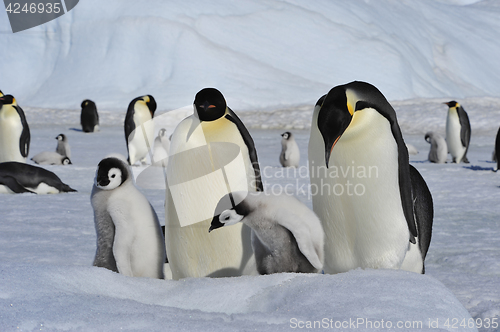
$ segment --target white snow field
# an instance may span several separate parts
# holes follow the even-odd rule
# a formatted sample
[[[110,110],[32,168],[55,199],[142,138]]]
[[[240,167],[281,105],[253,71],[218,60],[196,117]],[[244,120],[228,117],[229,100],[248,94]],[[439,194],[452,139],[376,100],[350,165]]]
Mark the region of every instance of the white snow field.
[[[40,26],[12,35],[5,11],[0,10],[0,90],[14,95],[24,109],[31,128],[31,157],[41,151],[55,151],[57,134],[67,134],[71,147],[73,166],[45,166],[79,192],[59,195],[0,195],[0,331],[270,331],[293,330],[378,331],[500,331],[500,174],[494,173],[491,158],[496,132],[500,124],[500,42],[500,3],[496,0],[332,0],[219,0],[207,2],[199,0],[143,1],[119,0],[83,0],[66,15]],[[311,208],[307,162],[307,149],[312,110],[316,100],[334,86],[356,80],[368,81],[378,87],[394,106],[406,141],[421,151],[409,160],[422,173],[433,195],[435,213],[433,235],[427,258],[425,275],[389,270],[356,270],[336,275],[283,274],[214,279],[204,278],[174,281],[132,278],[92,266],[96,238],[90,196],[97,162],[111,153],[126,154],[123,123],[128,102],[139,95],[152,94],[158,102],[157,129],[164,126],[170,135],[178,122],[193,111],[190,106],[197,91],[205,87],[217,87],[250,130],[256,144],[266,190],[280,191],[285,187]],[[468,112],[473,130],[468,164],[432,164],[426,161],[429,147],[423,134],[432,129],[444,136],[447,108],[442,102],[458,100]],[[286,172],[279,166],[280,134],[287,129],[293,132],[301,150],[301,168]],[[80,102],[88,98],[96,102],[101,120],[101,132],[86,134],[80,131]],[[157,181],[143,182],[143,190],[163,223],[165,214],[161,172]],[[139,175],[146,167],[134,167],[134,174]]]

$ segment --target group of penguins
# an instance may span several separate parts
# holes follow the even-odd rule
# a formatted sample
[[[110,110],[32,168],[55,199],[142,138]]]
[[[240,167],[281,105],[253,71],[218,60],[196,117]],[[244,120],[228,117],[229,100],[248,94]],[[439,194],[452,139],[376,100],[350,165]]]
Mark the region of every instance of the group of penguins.
[[[180,122],[168,141],[163,129],[157,138],[168,142],[168,151],[161,157],[151,157],[153,164],[161,163],[166,169],[165,225],[162,230],[155,211],[144,195],[136,187],[131,166],[144,161],[152,147],[144,137],[150,137],[152,128],[144,125],[155,116],[156,102],[151,95],[138,97],[130,103],[124,123],[128,157],[110,155],[99,162],[91,195],[97,239],[97,248],[93,264],[128,276],[179,279],[189,277],[221,277],[288,272],[336,274],[358,268],[401,269],[418,273],[425,273],[424,261],[430,244],[434,211],[431,193],[421,175],[409,162],[409,153],[398,123],[395,110],[376,87],[366,82],[354,81],[333,88],[319,99],[314,107],[308,150],[308,162],[311,185],[318,189],[347,187],[354,177],[332,175],[334,170],[347,169],[355,163],[377,168],[377,176],[355,178],[363,188],[363,194],[334,194],[329,191],[312,194],[312,210],[292,195],[264,192],[256,148],[249,132],[241,120],[227,105],[223,94],[215,88],[204,88],[196,94],[193,105],[194,113]],[[43,168],[25,164],[30,138],[25,116],[13,97],[1,95],[0,103],[0,187],[7,187],[12,192],[35,192],[43,177],[50,177]],[[185,186],[183,192],[173,188],[179,183],[205,175],[201,165],[206,164],[213,168],[219,163],[216,148],[221,141],[239,147],[243,162],[241,169],[224,174],[226,180],[237,178],[239,185],[229,188],[225,195],[211,197],[211,188],[217,186],[214,179],[207,177],[203,187]],[[466,155],[470,138],[470,126],[466,113],[457,102],[451,101],[449,105],[446,142],[454,162],[467,162]],[[290,131],[282,134],[282,149],[279,159],[282,167],[298,167],[300,156],[299,149]],[[86,99],[82,104],[82,131],[87,132],[98,130],[99,123],[96,105]],[[178,198],[191,200],[189,208],[182,210]],[[437,144],[437,135],[430,133],[425,137],[432,145]],[[58,149],[57,153],[69,159],[69,150]],[[13,141],[12,137],[19,137],[16,147],[7,145]],[[198,152],[202,146],[208,146],[209,154]],[[211,215],[203,220],[195,220],[197,215]],[[64,184],[61,192],[75,191]],[[58,139],[64,146],[65,137],[59,134]],[[46,182],[45,187],[58,187]],[[497,136],[497,156],[500,144]]]

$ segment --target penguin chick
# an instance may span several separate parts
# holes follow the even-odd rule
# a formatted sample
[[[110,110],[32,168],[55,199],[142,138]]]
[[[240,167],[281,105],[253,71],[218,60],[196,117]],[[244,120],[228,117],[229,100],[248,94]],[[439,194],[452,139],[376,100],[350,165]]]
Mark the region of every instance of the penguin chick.
[[[161,161],[162,160],[168,157],[168,154],[170,145],[170,141],[166,133],[166,129],[163,128],[159,130],[158,135],[155,139],[154,143],[153,154],[153,158],[155,162]]]
[[[446,142],[444,138],[440,135],[436,133],[432,132],[427,132],[425,135],[425,140],[431,145],[428,157],[428,161],[435,163],[445,163],[447,158],[448,150]]]
[[[56,151],[59,154],[68,158],[71,158],[71,150],[69,145],[67,136],[63,134],[59,134],[56,138],[58,142],[57,144]]]
[[[51,152],[47,151],[45,152],[41,152],[30,159],[37,164],[44,165],[67,165],[72,164],[71,160],[67,157],[60,154],[56,152]]]
[[[312,211],[294,197],[286,195],[272,195],[261,192],[233,192],[223,197],[218,204],[209,231],[222,227],[236,224],[241,222],[252,228],[252,246],[255,256],[258,272],[262,274],[268,274],[286,272],[316,273],[322,269],[324,253],[323,248],[323,231],[320,220]]]
[[[282,139],[281,141],[282,149],[280,155],[280,162],[283,167],[298,167],[300,159],[300,151],[298,146],[292,133],[290,132],[286,132],[281,135]]]
[[[94,218],[97,237],[97,249],[93,265],[106,268],[123,274],[127,276],[156,278],[164,279],[163,266],[166,256],[164,239],[156,213],[147,199],[135,186],[132,173],[127,163],[117,158],[112,157],[103,159],[98,165],[91,195],[91,203],[94,210]]]

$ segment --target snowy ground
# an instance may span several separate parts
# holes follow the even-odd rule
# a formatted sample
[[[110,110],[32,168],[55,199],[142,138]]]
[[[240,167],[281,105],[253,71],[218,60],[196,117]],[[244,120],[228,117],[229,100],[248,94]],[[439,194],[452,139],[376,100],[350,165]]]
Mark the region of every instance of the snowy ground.
[[[433,195],[435,207],[434,232],[426,263],[426,276],[399,271],[354,271],[337,275],[299,275],[287,274],[220,279],[153,280],[127,277],[91,266],[95,248],[95,231],[89,198],[96,166],[100,159],[112,152],[126,153],[122,125],[124,113],[100,111],[103,125],[100,133],[86,134],[78,131],[79,110],[26,109],[32,132],[31,156],[42,151],[55,149],[57,134],[67,134],[73,153],[73,165],[48,167],[79,192],[59,195],[0,195],[0,331],[67,330],[208,331],[270,331],[299,329],[320,320],[320,327],[338,330],[390,330],[386,322],[391,322],[394,331],[397,323],[408,324],[403,330],[470,330],[460,324],[471,317],[484,324],[500,320],[500,262],[499,223],[500,178],[490,161],[496,129],[500,123],[499,100],[469,100],[465,106],[471,116],[473,136],[468,165],[445,164],[437,165],[426,162],[429,145],[423,139],[423,133],[429,126],[444,134],[446,107],[433,99],[395,103],[406,140],[421,151],[410,159],[425,178]],[[285,129],[252,129],[267,190],[276,190],[291,182],[299,199],[311,206],[306,190],[308,183],[307,172],[283,174],[278,161],[281,134]],[[287,111],[248,113],[241,117],[251,127],[256,128],[264,115],[269,128],[277,128],[299,117],[304,129],[309,126],[310,110],[298,107],[286,116]],[[160,221],[164,221],[163,190],[145,188],[145,193],[157,211]],[[306,166],[308,130],[294,129],[302,154],[301,166]],[[481,117],[487,107],[491,109],[488,120]],[[170,134],[177,120],[167,126]],[[480,331],[499,331],[491,326]]]

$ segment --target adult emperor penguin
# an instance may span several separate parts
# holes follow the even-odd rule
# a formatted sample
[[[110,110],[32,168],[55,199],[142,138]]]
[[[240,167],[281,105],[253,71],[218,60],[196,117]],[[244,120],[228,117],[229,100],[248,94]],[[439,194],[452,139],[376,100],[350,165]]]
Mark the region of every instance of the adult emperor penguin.
[[[71,158],[71,150],[69,145],[67,136],[63,134],[59,134],[56,138],[57,139],[57,143],[56,152],[63,156],[70,158]]]
[[[97,247],[93,266],[104,267],[127,276],[156,278],[164,279],[163,266],[165,259],[165,249],[164,238],[155,211],[147,199],[135,186],[132,173],[127,163],[118,158],[109,157],[100,161],[96,172],[94,184],[91,195],[91,202],[94,212],[94,218],[97,237]]]
[[[357,268],[398,268],[423,273],[425,259],[431,236],[433,213],[432,197],[424,181],[416,169],[409,164],[408,152],[394,110],[379,90],[371,84],[357,81],[335,87],[318,101],[313,113],[309,146],[309,164],[313,209],[321,220],[325,234],[325,257],[324,272],[337,273]]]
[[[496,136],[495,145],[495,150],[494,148],[492,159],[497,163],[496,167],[495,172],[499,170],[500,168],[500,128],[499,128]]]
[[[300,151],[298,146],[292,133],[290,132],[286,132],[281,135],[282,139],[281,141],[282,149],[280,155],[280,162],[283,167],[298,167],[300,160]]]
[[[95,132],[99,130],[99,118],[96,105],[93,101],[87,99],[81,102],[81,106],[82,110],[81,111],[81,124],[83,132],[89,133],[91,132]]]
[[[425,140],[431,145],[430,150],[428,156],[428,161],[435,163],[446,163],[448,152],[447,144],[444,138],[440,135],[436,133],[432,132],[427,132],[425,135]]]
[[[154,116],[157,106],[155,99],[150,95],[134,98],[129,104],[124,123],[125,136],[127,147],[129,164],[133,165],[137,162],[145,163],[149,151],[153,148],[154,132],[154,125],[151,120]]]
[[[252,228],[252,246],[255,256],[258,272],[262,274],[267,274],[287,272],[315,273],[322,270],[324,252],[323,243],[323,232],[320,220],[309,208],[292,196],[284,195],[267,194],[263,192],[234,192],[228,194],[221,199],[216,209],[209,231],[222,227],[237,224],[241,222]]]
[[[5,162],[0,164],[0,193],[25,193],[50,194],[72,192],[77,192],[59,179],[59,177],[52,172],[40,167],[24,163],[14,162]]]
[[[209,235],[207,231],[210,225],[216,205],[224,195],[232,191],[263,191],[257,155],[253,140],[245,126],[237,116],[227,105],[224,97],[221,92],[213,88],[204,88],[196,94],[194,102],[194,114],[181,121],[172,134],[167,172],[168,183],[166,202],[165,237],[169,262],[174,279],[210,276],[214,277],[237,276],[244,274],[257,274],[251,246],[250,227],[241,224],[226,228]],[[226,188],[226,184],[231,189],[215,193],[214,188]],[[189,198],[189,206],[182,208],[181,204]],[[179,192],[178,187],[186,189]],[[180,202],[174,200],[180,197]],[[176,194],[175,189],[181,194]]]
[[[448,146],[448,150],[452,157],[452,162],[457,163],[461,163],[459,162],[470,163],[469,162],[466,156],[470,142],[471,132],[471,128],[468,116],[462,106],[457,101],[449,101],[451,102],[443,103],[449,106],[446,125],[446,141]]]
[[[15,98],[11,95],[5,95],[0,98],[0,162],[14,161],[21,162],[25,162],[29,152],[30,140],[30,131],[24,112],[21,107],[17,105]]]

